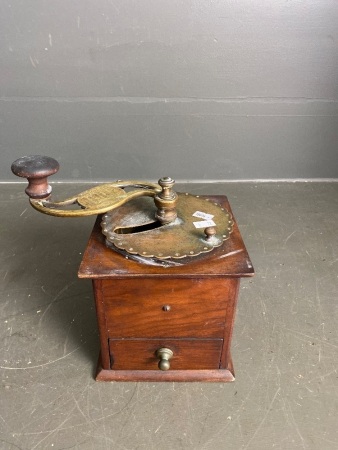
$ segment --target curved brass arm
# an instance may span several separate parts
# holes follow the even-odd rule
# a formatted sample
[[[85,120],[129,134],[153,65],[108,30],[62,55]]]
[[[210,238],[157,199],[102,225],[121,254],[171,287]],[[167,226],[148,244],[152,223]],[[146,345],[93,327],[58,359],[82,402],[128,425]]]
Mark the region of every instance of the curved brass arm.
[[[118,181],[114,183],[104,184],[91,188],[83,192],[76,196],[71,197],[62,201],[54,202],[48,199],[47,200],[29,199],[32,207],[42,213],[55,216],[64,217],[80,217],[105,213],[122,205],[134,198],[145,196],[153,197],[161,192],[161,187],[157,184],[131,180],[133,181]],[[140,188],[129,192],[124,191],[123,187],[135,187]],[[81,209],[64,209],[61,207],[78,205]]]
[[[68,199],[56,202],[52,201],[50,197],[52,189],[47,180],[47,177],[57,172],[59,168],[59,164],[55,159],[44,156],[37,155],[33,156],[27,156],[20,158],[14,162],[11,167],[14,174],[20,177],[27,178],[29,184],[25,191],[30,198],[30,202],[33,208],[44,214],[62,217],[80,217],[105,213],[116,208],[137,197],[148,196],[154,197],[154,200],[157,207],[156,217],[162,224],[169,223],[175,220],[177,216],[176,209],[177,195],[172,189],[174,185],[175,181],[168,177],[160,178],[158,184],[136,180],[119,180],[112,183],[96,186]],[[81,207],[78,209],[62,209],[64,207],[75,206]],[[124,188],[134,188],[134,191],[126,192]]]

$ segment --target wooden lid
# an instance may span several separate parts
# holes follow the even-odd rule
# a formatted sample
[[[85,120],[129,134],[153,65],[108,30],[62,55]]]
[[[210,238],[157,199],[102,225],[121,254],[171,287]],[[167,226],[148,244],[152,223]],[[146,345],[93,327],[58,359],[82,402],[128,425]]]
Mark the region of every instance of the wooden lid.
[[[100,224],[101,220],[101,216],[99,216],[95,224],[85,251],[79,270],[78,275],[81,278],[104,279],[115,278],[138,278],[153,277],[166,278],[170,277],[185,278],[236,277],[248,277],[254,275],[254,270],[240,233],[236,221],[233,216],[234,224],[233,231],[228,239],[219,247],[215,249],[210,253],[193,258],[189,262],[176,265],[172,267],[159,266],[137,262],[129,258],[128,255],[123,255],[107,247],[105,243],[105,237],[102,233]],[[221,204],[231,213],[231,209],[226,196],[204,196]]]

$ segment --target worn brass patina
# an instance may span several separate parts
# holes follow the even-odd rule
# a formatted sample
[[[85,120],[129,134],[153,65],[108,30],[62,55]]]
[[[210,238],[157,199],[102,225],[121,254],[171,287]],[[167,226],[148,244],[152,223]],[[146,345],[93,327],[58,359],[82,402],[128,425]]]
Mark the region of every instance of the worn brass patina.
[[[126,251],[127,253],[147,258],[168,259],[179,259],[196,256],[208,252],[221,245],[229,236],[232,231],[233,221],[229,212],[215,203],[197,196],[183,193],[179,193],[176,207],[177,217],[174,221],[168,224],[162,224],[155,220],[156,214],[156,207],[150,198],[139,198],[125,204],[119,208],[104,214],[101,225],[103,233],[109,244],[120,250]],[[211,217],[216,226],[196,228],[195,223],[204,223],[202,219],[195,216],[195,212],[201,212]]]
[[[161,348],[156,351],[156,356],[159,360],[158,367],[161,370],[166,371],[170,369],[170,360],[173,356],[174,354],[172,350],[168,348]]]
[[[99,185],[83,192],[76,196],[74,196],[62,201],[54,202],[48,199],[44,200],[30,199],[31,205],[37,210],[45,214],[62,217],[77,217],[101,214],[116,208],[133,199],[142,196],[148,196],[152,197],[161,192],[161,187],[157,184],[133,180],[129,181],[119,181],[112,183]],[[81,209],[65,209],[65,207],[78,205]],[[123,188],[135,188],[133,191],[127,192]]]

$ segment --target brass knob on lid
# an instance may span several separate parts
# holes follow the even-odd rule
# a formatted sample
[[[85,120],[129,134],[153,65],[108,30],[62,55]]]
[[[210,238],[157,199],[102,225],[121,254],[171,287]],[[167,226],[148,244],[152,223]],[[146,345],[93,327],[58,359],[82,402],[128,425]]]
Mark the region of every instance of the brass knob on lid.
[[[216,234],[216,228],[213,226],[211,226],[206,228],[205,227],[204,232],[206,236],[206,240],[208,241],[211,241]]]
[[[47,180],[47,177],[56,173],[59,169],[59,163],[54,159],[50,157],[37,155],[33,155],[31,156],[25,156],[18,159],[12,163],[11,169],[14,174],[20,177],[27,178],[29,184],[25,191],[28,196],[33,199],[43,199],[50,196],[52,189]]]
[[[161,197],[164,198],[169,199],[173,199],[175,195],[175,194],[172,189],[175,183],[175,180],[170,177],[167,176],[160,179],[159,178],[158,184],[161,186],[162,190]]]
[[[159,363],[158,364],[158,368],[161,370],[166,371],[170,369],[170,361],[169,361],[173,356],[173,351],[167,348],[161,348],[156,351],[156,357],[160,359]]]

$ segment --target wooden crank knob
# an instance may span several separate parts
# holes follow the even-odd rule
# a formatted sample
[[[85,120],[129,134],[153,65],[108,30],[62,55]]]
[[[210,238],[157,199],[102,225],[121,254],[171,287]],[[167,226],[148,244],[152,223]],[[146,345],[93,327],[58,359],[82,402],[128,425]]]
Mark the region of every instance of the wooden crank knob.
[[[14,174],[20,177],[27,178],[29,184],[25,190],[26,194],[33,199],[43,199],[50,196],[52,189],[47,180],[47,177],[56,173],[59,169],[59,163],[54,159],[50,157],[37,155],[33,155],[31,156],[25,156],[18,159],[12,163],[11,169]]]

